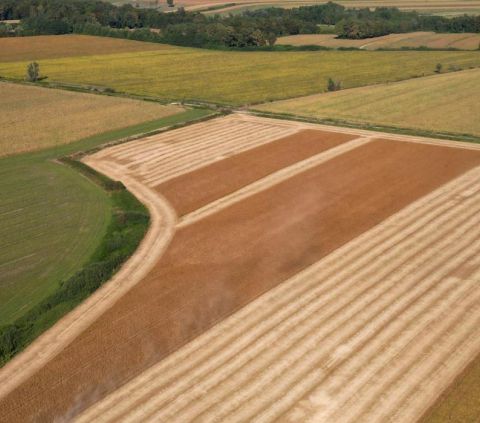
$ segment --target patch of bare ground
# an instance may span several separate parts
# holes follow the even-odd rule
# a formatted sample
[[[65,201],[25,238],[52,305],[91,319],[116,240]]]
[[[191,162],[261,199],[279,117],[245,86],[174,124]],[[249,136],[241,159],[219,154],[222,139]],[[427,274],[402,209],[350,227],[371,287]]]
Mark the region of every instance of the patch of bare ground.
[[[157,186],[156,190],[166,197],[180,216],[184,215],[223,197],[253,182],[285,167],[330,149],[355,138],[353,135],[307,129],[300,132],[278,140],[229,157],[194,171],[169,180]]]

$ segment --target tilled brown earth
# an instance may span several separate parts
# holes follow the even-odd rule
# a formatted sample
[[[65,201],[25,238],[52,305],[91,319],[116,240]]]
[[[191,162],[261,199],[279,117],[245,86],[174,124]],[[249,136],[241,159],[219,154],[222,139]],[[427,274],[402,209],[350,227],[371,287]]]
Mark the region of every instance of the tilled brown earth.
[[[156,187],[159,192],[166,197],[180,217],[212,202],[278,170],[336,146],[357,137],[353,135],[307,129],[269,144],[263,145],[232,156],[199,169],[172,179]]]
[[[480,152],[407,142],[378,139],[358,147],[268,188],[178,230],[165,254],[143,280],[132,288],[94,323],[40,370],[0,400],[0,421],[51,421],[55,418],[70,418],[101,399],[169,354],[264,293],[297,274],[416,200],[480,164]],[[270,160],[277,161],[273,153]]]

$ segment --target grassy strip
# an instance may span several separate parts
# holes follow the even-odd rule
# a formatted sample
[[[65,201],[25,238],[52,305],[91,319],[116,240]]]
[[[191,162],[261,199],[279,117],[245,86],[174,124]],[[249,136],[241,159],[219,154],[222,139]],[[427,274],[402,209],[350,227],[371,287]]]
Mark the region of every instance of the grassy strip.
[[[480,419],[480,356],[479,354],[470,364],[456,379],[453,383],[441,396],[429,410],[428,410],[420,421],[420,423],[442,423],[446,422],[457,423],[478,423]]]
[[[365,124],[342,120],[330,119],[313,118],[297,115],[285,113],[277,113],[260,111],[252,109],[250,113],[257,116],[285,120],[290,120],[302,122],[335,126],[350,128],[405,135],[449,140],[460,141],[475,143],[480,143],[480,137],[467,134],[463,134],[443,132],[437,132],[425,130],[388,126]]]
[[[149,215],[147,209],[131,194],[127,191],[121,182],[113,181],[71,157],[61,157],[67,155],[82,156],[86,150],[98,149],[100,145],[106,145],[131,140],[149,133],[170,129],[216,116],[210,111],[195,109],[155,121],[97,135],[80,141],[39,152],[26,154],[7,158],[13,165],[41,163],[51,160],[64,163],[74,169],[105,190],[112,204],[112,215],[104,237],[101,242],[83,268],[61,282],[56,290],[28,310],[13,322],[0,328],[0,367],[24,348],[43,332],[52,326],[55,322],[81,302],[111,277],[134,252],[146,233],[149,225]]]

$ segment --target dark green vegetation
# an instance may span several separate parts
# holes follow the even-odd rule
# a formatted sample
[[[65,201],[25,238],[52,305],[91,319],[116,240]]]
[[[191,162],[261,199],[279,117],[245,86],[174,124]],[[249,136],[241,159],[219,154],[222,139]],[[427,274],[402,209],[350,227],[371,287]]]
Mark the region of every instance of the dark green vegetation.
[[[209,116],[211,112],[199,109],[192,109],[180,114],[144,124],[102,134],[52,149],[0,159],[0,212],[2,219],[0,230],[0,344],[0,363],[4,363],[107,280],[127,257],[134,251],[148,226],[148,215],[142,205],[124,189],[123,185],[114,182],[81,164],[70,160],[60,163],[58,158],[81,151],[94,149],[106,143]]]
[[[113,212],[106,232],[101,243],[88,262],[82,269],[69,278],[61,282],[60,287],[13,323],[0,329],[0,364],[5,362],[22,349],[43,331],[54,323],[64,314],[72,309],[93,292],[104,282],[108,280],[126,259],[133,253],[143,237],[148,227],[149,217],[147,210],[125,189],[112,182],[101,184],[108,194]]]
[[[196,12],[187,12],[182,9],[174,13],[164,13],[151,9],[135,8],[129,4],[118,7],[110,3],[93,0],[72,0],[68,2],[57,0],[0,0],[0,20],[21,19],[22,23],[15,29],[5,27],[0,32],[0,36],[76,33],[113,36],[145,41],[152,41],[186,46],[242,48],[256,46],[273,45],[278,36],[319,33],[323,31],[321,25],[336,25],[337,34],[341,37],[358,39],[400,32],[423,31],[452,32],[480,32],[480,16],[462,16],[450,18],[438,16],[427,16],[414,12],[405,12],[395,8],[378,7],[373,10],[367,8],[352,9],[330,2],[326,4],[289,9],[275,8],[247,11],[240,15],[221,16],[217,15],[209,16]]]

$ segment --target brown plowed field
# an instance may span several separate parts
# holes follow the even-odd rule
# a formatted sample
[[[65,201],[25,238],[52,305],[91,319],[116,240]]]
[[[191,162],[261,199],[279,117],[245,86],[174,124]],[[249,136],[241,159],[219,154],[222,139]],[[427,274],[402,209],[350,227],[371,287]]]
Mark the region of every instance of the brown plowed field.
[[[165,196],[175,209],[180,217],[243,187],[278,170],[336,146],[344,142],[354,139],[355,135],[337,133],[307,129],[279,140],[272,145],[267,144],[227,158],[187,174],[171,179],[157,187],[158,192]]]
[[[328,157],[315,166],[306,168],[212,214],[177,229],[169,247],[148,274],[106,310],[99,318],[26,380],[0,398],[0,422],[69,419],[97,403],[84,417],[84,421],[107,419],[111,421],[253,421],[272,421],[278,418],[288,421],[379,421],[390,412],[418,418],[418,399],[431,402],[461,365],[476,349],[476,343],[467,342],[479,318],[477,298],[480,294],[474,282],[478,272],[477,253],[480,202],[477,195],[480,148],[453,148],[455,144],[425,141],[382,139],[371,132],[363,144],[355,142],[368,136],[364,131],[345,130],[339,138],[327,132],[299,132],[300,145],[310,145],[304,134],[318,136],[317,142],[330,146],[332,151],[347,146],[338,154],[327,156],[329,149],[308,147],[291,160],[285,159],[284,140],[272,142],[265,131],[260,162],[273,173],[280,162],[289,167],[294,159],[307,162],[312,153]],[[87,162],[114,176],[128,173],[128,178],[144,181],[148,169],[140,165],[143,150],[146,161],[158,144],[173,176],[185,165],[182,156],[169,155],[164,138],[120,145],[96,154]],[[298,132],[309,125],[235,116],[178,130],[178,144],[173,141],[176,131],[170,133],[171,150],[188,154],[189,146],[180,144],[189,136],[195,144],[200,128],[216,131],[218,139],[241,126]],[[254,349],[236,353],[219,367],[205,359],[203,350],[189,351],[205,338],[214,337],[209,349],[237,331],[236,326],[222,332],[222,325],[230,325],[234,319],[242,336],[253,336],[264,324],[272,327],[265,332],[269,338],[252,344]],[[223,166],[214,166],[208,154],[203,161],[210,182],[228,177],[235,181],[234,189],[264,175],[258,169],[244,179],[245,165],[236,164],[227,172]],[[197,159],[192,172],[185,175],[184,184],[194,182],[202,168],[201,145],[191,150]],[[257,325],[242,316],[250,309],[247,305],[257,298],[261,305],[254,312],[267,312]],[[157,377],[163,387],[151,382],[144,386],[138,381],[155,370],[155,365],[172,367]],[[275,328],[279,315],[291,309],[303,318]],[[417,384],[416,374],[422,374],[429,384],[423,396],[411,397]],[[213,372],[196,377],[202,368],[197,362],[203,356]],[[389,393],[381,407],[373,407],[371,402],[383,392]],[[332,297],[331,289],[344,291],[328,304],[319,290]],[[319,302],[308,306],[299,290]],[[130,379],[136,387],[132,390],[118,390]],[[237,145],[235,150],[239,158],[247,148]],[[251,148],[257,147],[248,136],[242,140]],[[454,347],[459,353],[444,365]],[[257,349],[266,346],[266,354],[257,356]],[[342,307],[334,317],[328,317],[335,307]],[[382,332],[389,326],[407,329]],[[227,383],[222,375],[235,370]],[[336,391],[339,403],[329,401]],[[239,348],[236,337],[228,345]],[[410,343],[416,333],[422,341]],[[430,350],[438,340],[439,351]],[[357,404],[352,400],[364,391]],[[405,242],[391,243],[404,236]],[[186,365],[192,369],[181,374]],[[347,271],[345,280],[337,280]]]
[[[170,47],[161,44],[111,38],[72,34],[66,35],[54,35],[4,38],[0,38],[0,62],[7,62],[48,59],[67,57],[95,55],[132,52],[164,50]]]

